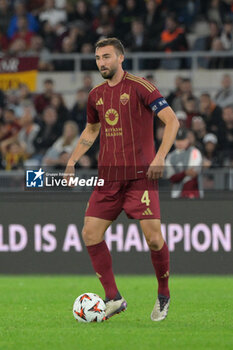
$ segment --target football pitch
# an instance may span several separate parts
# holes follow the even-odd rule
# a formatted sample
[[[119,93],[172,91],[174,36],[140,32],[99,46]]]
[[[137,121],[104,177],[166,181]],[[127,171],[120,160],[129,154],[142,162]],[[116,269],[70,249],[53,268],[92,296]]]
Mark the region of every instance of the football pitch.
[[[26,350],[31,349],[56,350],[93,349],[91,350],[108,349],[113,350],[162,349],[166,350],[181,349],[214,350],[233,349],[233,276],[214,277],[210,276],[200,276],[190,277],[172,276],[170,280],[171,294],[171,303],[167,319],[161,322],[152,322],[149,317],[155,301],[157,284],[154,276],[117,276],[117,283],[122,294],[128,302],[128,307],[127,311],[113,317],[109,320],[102,323],[81,324],[76,322],[72,314],[72,305],[77,296],[85,292],[94,292],[104,297],[99,281],[95,276],[0,276],[0,350]]]

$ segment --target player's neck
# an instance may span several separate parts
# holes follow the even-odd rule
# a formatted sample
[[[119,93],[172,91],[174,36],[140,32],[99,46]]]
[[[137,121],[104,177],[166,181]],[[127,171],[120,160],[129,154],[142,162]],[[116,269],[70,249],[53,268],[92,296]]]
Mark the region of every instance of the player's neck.
[[[107,81],[109,86],[113,87],[114,86],[118,84],[122,79],[124,75],[124,71],[122,68],[118,70],[112,78],[113,79],[108,79]]]

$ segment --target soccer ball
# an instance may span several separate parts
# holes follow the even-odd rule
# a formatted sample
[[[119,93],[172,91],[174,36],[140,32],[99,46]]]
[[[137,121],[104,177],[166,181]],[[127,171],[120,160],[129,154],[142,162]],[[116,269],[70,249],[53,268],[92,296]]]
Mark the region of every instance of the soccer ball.
[[[105,317],[105,312],[106,306],[104,302],[97,294],[91,293],[85,293],[81,295],[75,300],[73,307],[73,314],[75,318],[78,322],[90,323],[91,322],[100,322],[104,321]]]

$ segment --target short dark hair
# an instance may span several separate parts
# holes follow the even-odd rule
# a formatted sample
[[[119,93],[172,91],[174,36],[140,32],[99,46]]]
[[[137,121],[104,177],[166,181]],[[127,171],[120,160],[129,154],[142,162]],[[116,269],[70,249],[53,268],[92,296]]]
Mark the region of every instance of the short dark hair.
[[[113,46],[120,54],[124,55],[124,47],[120,40],[114,37],[110,38],[107,38],[97,41],[95,45],[95,49],[96,49],[107,46]]]
[[[48,78],[46,79],[45,79],[43,83],[45,84],[49,83],[50,84],[54,84],[54,81],[52,79]]]

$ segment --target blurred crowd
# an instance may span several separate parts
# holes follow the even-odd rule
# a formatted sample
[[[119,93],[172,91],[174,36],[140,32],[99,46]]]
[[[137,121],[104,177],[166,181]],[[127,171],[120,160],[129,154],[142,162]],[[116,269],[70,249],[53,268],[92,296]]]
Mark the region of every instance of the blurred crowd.
[[[76,92],[76,100],[71,109],[68,109],[64,101],[63,96],[55,91],[54,82],[50,79],[44,80],[44,89],[42,93],[33,95],[25,84],[21,84],[19,88],[15,90],[10,90],[4,93],[0,89],[0,169],[11,170],[22,169],[26,166],[36,166],[41,164],[59,169],[63,168],[66,164],[86,124],[86,108],[89,91],[93,88],[91,75],[86,75],[83,79],[83,86]],[[98,140],[93,147],[79,160],[79,166],[89,168],[96,167],[98,155]]]
[[[36,0],[32,1],[14,0],[0,0],[0,51],[9,55],[26,54],[31,54],[40,56],[39,70],[71,70],[75,67],[73,61],[49,61],[49,53],[92,53],[94,49],[94,44],[97,40],[111,36],[115,36],[121,39],[129,52],[146,51],[154,52],[159,51],[165,52],[195,50],[201,50],[213,52],[233,50],[233,0],[181,0],[177,1],[171,0],[58,0]],[[200,58],[198,63],[201,67],[212,68],[233,68],[233,62],[232,57]],[[168,62],[152,61],[149,68],[185,68],[189,66],[189,60],[173,60]],[[95,69],[93,62],[85,62],[83,69]]]
[[[86,124],[86,109],[88,94],[93,86],[92,76],[88,74],[83,76],[82,87],[77,91],[75,102],[71,108],[67,107],[61,94],[56,92],[54,83],[50,78],[44,81],[43,93],[37,94],[32,94],[26,85],[22,84],[17,90],[10,90],[4,93],[0,89],[0,168],[6,170],[23,169],[27,166],[45,165],[60,169],[64,168]],[[230,75],[226,74],[222,76],[222,84],[214,97],[205,92],[198,96],[194,93],[191,79],[180,76],[175,77],[176,88],[166,97],[168,102],[175,112],[180,122],[181,128],[187,129],[187,135],[190,145],[195,146],[201,152],[203,159],[203,165],[208,168],[233,165],[233,83]],[[93,168],[97,167],[99,144],[98,140],[80,160],[77,167]],[[163,135],[164,125],[160,122],[159,118],[155,118],[155,143],[158,150]],[[151,73],[147,78],[155,84],[154,77]]]
[[[212,168],[224,166],[233,166],[233,84],[230,74],[223,74],[221,84],[215,96],[211,96],[208,92],[204,92],[197,96],[193,90],[191,79],[177,76],[175,80],[176,88],[167,97],[167,101],[174,110],[180,123],[180,127],[187,130],[187,138],[190,145],[195,147],[201,152],[203,161],[202,165],[207,168]],[[164,127],[156,117],[155,130],[157,149],[162,139]]]

